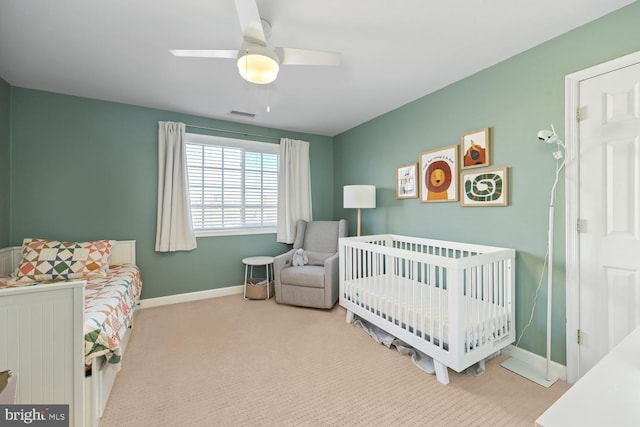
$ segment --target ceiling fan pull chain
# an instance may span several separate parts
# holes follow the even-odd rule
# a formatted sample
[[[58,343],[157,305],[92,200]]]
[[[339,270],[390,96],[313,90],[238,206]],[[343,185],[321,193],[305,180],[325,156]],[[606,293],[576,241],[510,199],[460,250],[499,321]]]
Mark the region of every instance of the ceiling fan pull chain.
[[[267,98],[267,107],[266,109],[267,113],[270,113],[270,102],[271,88],[272,84],[270,84],[268,85]]]
[[[249,49],[247,48],[245,52],[245,74],[246,77],[245,78],[248,83],[249,81],[248,76],[249,76],[248,72],[249,68]]]

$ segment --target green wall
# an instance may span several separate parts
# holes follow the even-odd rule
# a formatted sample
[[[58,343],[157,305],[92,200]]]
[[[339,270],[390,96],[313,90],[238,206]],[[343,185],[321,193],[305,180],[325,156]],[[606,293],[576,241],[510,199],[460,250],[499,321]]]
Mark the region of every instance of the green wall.
[[[388,232],[511,247],[517,249],[517,335],[527,323],[541,273],[546,246],[548,201],[555,163],[551,147],[536,141],[537,132],[553,123],[560,134],[564,136],[564,79],[565,75],[640,49],[640,6],[638,2],[333,138],[275,130],[170,112],[12,87],[0,79],[0,246],[18,245],[25,236],[73,240],[108,238],[138,240],[138,260],[144,276],[144,299],[240,284],[244,271],[240,260],[248,255],[282,253],[287,246],[275,242],[275,235],[238,236],[198,238],[198,250],[163,255],[154,251],[157,190],[157,121],[169,120],[239,131],[303,139],[311,142],[314,219],[348,218],[355,229],[356,211],[342,209],[342,186],[348,184],[375,184],[378,188],[378,208],[363,211],[363,232],[368,234]],[[509,207],[462,207],[457,203],[421,203],[416,199],[398,201],[395,197],[395,167],[418,160],[419,152],[459,143],[461,133],[490,126],[492,137],[492,166],[509,166]],[[552,359],[565,364],[565,293],[564,184],[561,180],[556,211]],[[531,326],[522,340],[521,347],[542,355],[545,348],[546,295],[543,288]]]
[[[547,244],[548,208],[555,167],[551,147],[537,141],[537,132],[554,124],[562,139],[564,132],[564,77],[568,74],[640,49],[640,3],[634,4],[550,41],[335,137],[334,159],[336,194],[334,198],[337,216],[345,216],[355,223],[355,211],[342,209],[341,186],[348,184],[373,184],[377,186],[378,207],[363,211],[363,234],[391,233],[509,247],[517,249],[516,305],[518,337],[528,321],[542,270]],[[395,167],[417,161],[420,152],[460,143],[460,134],[484,127],[491,127],[491,166],[509,168],[509,205],[505,207],[463,207],[458,203],[420,203],[417,199],[395,200]],[[564,176],[560,176],[555,221],[552,358],[561,364],[566,364],[565,329],[565,277]],[[521,340],[520,346],[543,356],[546,350],[546,274],[532,324]]]
[[[10,241],[10,139],[10,101],[11,87],[7,82],[0,78],[0,248],[8,246]]]
[[[137,260],[143,275],[143,299],[242,284],[244,269],[241,258],[253,255],[275,255],[285,251],[288,246],[276,242],[275,234],[198,238],[198,247],[195,251],[166,254],[154,252],[157,200],[157,155],[158,121],[180,121],[194,125],[221,128],[276,137],[285,136],[310,142],[313,208],[314,219],[333,219],[333,138],[243,125],[170,112],[13,87],[11,91],[11,167],[11,245],[19,245],[26,236],[73,241],[108,238],[137,240]]]

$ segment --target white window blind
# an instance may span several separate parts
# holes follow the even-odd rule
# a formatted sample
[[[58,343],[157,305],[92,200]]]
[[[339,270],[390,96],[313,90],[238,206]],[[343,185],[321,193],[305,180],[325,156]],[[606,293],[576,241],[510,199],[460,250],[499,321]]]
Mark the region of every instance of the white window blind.
[[[278,144],[232,139],[205,135],[187,134],[186,148],[191,210],[194,229],[197,235],[236,234],[264,232],[275,232],[277,224]]]

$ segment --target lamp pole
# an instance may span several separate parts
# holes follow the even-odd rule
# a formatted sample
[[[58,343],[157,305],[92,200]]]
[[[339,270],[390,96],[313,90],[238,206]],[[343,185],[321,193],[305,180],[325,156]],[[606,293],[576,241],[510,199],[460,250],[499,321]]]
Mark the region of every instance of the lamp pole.
[[[551,352],[551,328],[552,312],[553,266],[553,248],[554,226],[554,213],[555,207],[552,202],[549,207],[549,218],[548,241],[548,261],[547,284],[547,319],[546,354],[546,379],[552,381],[550,374]]]

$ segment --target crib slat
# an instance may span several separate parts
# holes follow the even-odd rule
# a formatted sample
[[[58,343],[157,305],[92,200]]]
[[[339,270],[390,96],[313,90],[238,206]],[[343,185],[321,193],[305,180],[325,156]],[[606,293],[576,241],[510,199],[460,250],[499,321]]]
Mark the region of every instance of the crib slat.
[[[439,332],[438,336],[439,340],[438,343],[439,347],[444,348],[444,343],[446,339],[444,335],[444,329],[443,312],[444,314],[443,305],[443,298],[444,292],[442,292],[445,282],[445,278],[444,274],[446,270],[442,267],[440,270],[440,282],[441,286],[439,294]]]
[[[422,280],[420,288],[420,302],[419,306],[420,310],[418,326],[417,326],[420,330],[420,337],[424,339],[425,335],[424,316],[424,309],[425,303],[424,299],[425,289],[427,282],[425,274],[426,272],[426,264],[422,262],[421,267],[421,274]]]
[[[435,266],[431,265],[429,267],[430,272],[430,276],[429,297],[429,341],[432,345],[434,342],[434,307],[433,305],[434,301],[434,297],[433,295],[436,282]]]

